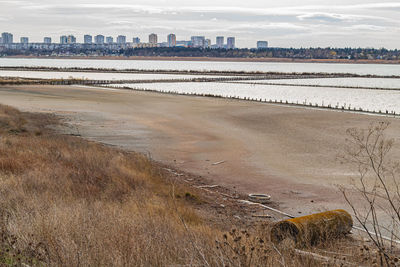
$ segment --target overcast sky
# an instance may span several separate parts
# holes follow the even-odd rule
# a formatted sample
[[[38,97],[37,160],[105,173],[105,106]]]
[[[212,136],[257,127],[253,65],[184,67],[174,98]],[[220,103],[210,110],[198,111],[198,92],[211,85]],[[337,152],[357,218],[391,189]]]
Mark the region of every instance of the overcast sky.
[[[0,32],[6,31],[14,33],[16,41],[22,36],[29,36],[31,41],[41,41],[44,36],[50,36],[55,41],[59,42],[59,34],[74,34],[81,42],[85,33],[116,36],[120,34],[127,36],[130,42],[133,36],[138,36],[144,41],[148,42],[148,34],[153,32],[159,34],[159,41],[166,41],[166,34],[175,33],[178,40],[187,40],[192,35],[203,35],[209,38],[215,43],[215,37],[219,35],[236,37],[237,47],[255,47],[256,40],[268,40],[271,46],[288,47],[351,47],[400,48],[400,2],[378,2],[378,0],[305,0],[301,1],[279,0],[203,0],[199,1],[181,0],[89,0],[85,1],[75,0],[62,1],[56,0],[0,0]]]

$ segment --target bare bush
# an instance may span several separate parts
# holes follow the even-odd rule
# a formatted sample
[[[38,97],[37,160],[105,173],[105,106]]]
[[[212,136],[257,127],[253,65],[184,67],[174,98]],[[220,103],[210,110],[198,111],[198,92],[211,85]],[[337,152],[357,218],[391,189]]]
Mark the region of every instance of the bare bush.
[[[392,246],[387,250],[388,244],[386,235],[388,235],[392,245],[396,240],[400,240],[400,190],[399,163],[391,160],[390,152],[395,140],[385,138],[385,132],[390,124],[386,122],[371,124],[369,128],[365,130],[356,129],[352,128],[347,130],[346,147],[342,162],[349,163],[356,168],[358,175],[353,181],[354,187],[352,191],[348,190],[343,187],[341,189],[346,200],[352,209],[356,220],[367,233],[369,237],[382,256],[382,261],[388,264],[391,257],[394,252],[394,247]]]

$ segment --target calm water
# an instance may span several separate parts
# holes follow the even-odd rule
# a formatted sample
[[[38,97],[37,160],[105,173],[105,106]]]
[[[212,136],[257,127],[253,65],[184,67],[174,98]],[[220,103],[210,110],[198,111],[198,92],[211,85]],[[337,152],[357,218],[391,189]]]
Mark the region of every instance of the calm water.
[[[396,91],[368,90],[353,89],[333,88],[328,87],[324,88],[297,86],[256,85],[225,83],[162,83],[140,84],[134,84],[112,85],[116,87],[127,86],[138,89],[147,89],[168,92],[208,94],[227,97],[234,96],[260,99],[283,101],[287,101],[291,103],[309,103],[328,106],[329,104],[333,106],[340,105],[351,106],[351,108],[362,108],[363,110],[388,111],[394,111],[400,114],[400,92]]]
[[[331,86],[339,86],[362,87],[377,88],[396,89],[400,89],[400,79],[388,78],[319,78],[315,79],[291,79],[269,80],[263,80],[241,81],[236,82],[249,83],[270,83],[281,84],[304,85],[308,85]]]
[[[38,71],[10,71],[0,70],[0,77],[19,77],[28,78],[51,79],[64,79],[73,78],[80,79],[103,80],[153,80],[178,79],[207,78],[211,78],[222,77],[224,76],[191,75],[185,75],[163,74],[152,74],[144,73],[146,74],[122,73],[104,73],[82,72],[60,72]]]
[[[400,88],[400,79],[344,78],[324,78],[322,79],[273,80],[264,80],[260,82],[296,84],[296,86],[228,83],[164,83],[142,84],[127,84],[115,85],[116,87],[129,86],[134,88],[185,93],[211,94],[228,97],[230,96],[245,97],[270,100],[286,101],[294,103],[309,103],[321,105],[344,106],[366,110],[385,111],[400,113],[400,91],[390,90],[366,90],[343,88],[333,88],[328,86],[377,87],[391,89]],[[0,58],[0,66],[31,66],[54,67],[81,67],[131,69],[185,70],[254,71],[303,72],[347,73],[381,75],[400,75],[400,65],[335,64],[307,63],[287,63],[221,62],[181,61],[145,61],[123,60],[87,60],[65,59],[12,59]],[[7,71],[0,71],[0,76],[16,76],[34,78],[64,78],[105,79],[109,80],[116,79],[173,79],[203,77],[199,75],[130,74],[112,73],[56,72]],[[311,87],[306,85],[321,85],[327,87]],[[245,81],[253,83],[258,81]]]
[[[187,70],[203,70],[208,71],[212,70],[223,71],[261,71],[266,72],[270,71],[279,72],[314,72],[337,73],[344,73],[380,75],[400,75],[400,65],[376,64],[349,64],[315,63],[297,63],[253,62],[218,62],[196,61],[172,61],[120,60],[98,60],[76,59],[26,59],[0,58],[0,66],[31,66],[54,67],[83,67],[104,68],[127,69]]]

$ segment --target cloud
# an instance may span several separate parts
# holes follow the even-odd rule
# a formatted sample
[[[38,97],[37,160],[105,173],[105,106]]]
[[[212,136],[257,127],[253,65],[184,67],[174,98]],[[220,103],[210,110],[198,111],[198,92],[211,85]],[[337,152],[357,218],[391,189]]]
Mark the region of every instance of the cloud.
[[[254,23],[252,24],[241,24],[236,26],[232,26],[232,28],[239,29],[254,29],[269,30],[273,29],[274,30],[299,30],[304,31],[308,29],[308,27],[292,23],[274,23],[262,24]]]
[[[353,5],[341,6],[341,8],[345,8],[345,7],[353,9],[375,9],[373,10],[380,9],[393,9],[400,8],[400,3],[396,2],[384,2],[380,3],[375,3],[363,4]]]
[[[156,32],[162,37],[171,32],[175,32],[179,39],[189,39],[191,35],[205,35],[213,39],[218,35],[236,35],[238,45],[253,46],[258,39],[269,39],[272,45],[276,39],[283,46],[317,46],[330,42],[334,45],[341,46],[341,41],[347,40],[354,43],[369,38],[373,43],[378,35],[381,43],[387,41],[388,46],[396,47],[400,40],[400,36],[392,34],[395,29],[400,27],[400,20],[398,12],[400,8],[400,3],[392,2],[378,3],[363,3],[359,0],[348,0],[349,4],[342,4],[345,0],[332,0],[330,4],[322,5],[311,5],[317,1],[311,0],[303,0],[303,5],[290,5],[288,0],[268,4],[260,0],[248,0],[246,3],[232,0],[230,6],[226,0],[204,0],[195,6],[182,0],[154,0],[152,5],[148,4],[143,0],[136,0],[133,5],[130,0],[114,0],[110,3],[103,0],[85,0],[85,4],[78,0],[70,0],[67,4],[57,0],[0,0],[0,8],[2,12],[0,19],[0,28],[6,31],[13,31],[20,35],[28,33],[40,40],[43,35],[54,34],[53,38],[58,39],[58,35],[70,32],[78,35],[78,41],[82,33],[102,33],[106,35],[124,34],[130,37],[138,35],[146,39],[148,32]],[[382,39],[386,32],[388,37]],[[284,45],[286,36],[288,44]],[[286,5],[279,3],[284,1]],[[233,6],[237,4],[243,6]]]
[[[348,15],[343,14],[325,13],[307,13],[309,14],[305,14],[297,16],[298,19],[303,20],[314,20],[322,22],[338,22],[351,21],[355,21],[359,20],[363,18],[362,16]]]
[[[387,27],[383,27],[374,25],[369,25],[362,24],[358,25],[354,25],[346,28],[352,30],[369,31],[381,31],[379,32],[387,31],[388,29]]]

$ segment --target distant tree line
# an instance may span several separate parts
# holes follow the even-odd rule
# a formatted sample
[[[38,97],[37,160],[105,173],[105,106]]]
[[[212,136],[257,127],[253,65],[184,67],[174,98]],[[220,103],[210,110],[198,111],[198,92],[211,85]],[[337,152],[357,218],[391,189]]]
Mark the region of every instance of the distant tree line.
[[[282,58],[305,59],[372,59],[395,60],[400,60],[400,50],[377,49],[367,48],[279,48],[257,49],[210,49],[177,47],[171,48],[162,47],[152,48],[142,48],[110,49],[106,48],[100,49],[92,49],[71,47],[67,48],[63,47],[52,50],[36,49],[32,48],[17,50],[13,49],[4,49],[0,51],[0,55],[9,56],[15,55],[44,56],[57,56],[61,55],[82,56],[143,56],[152,57],[156,56],[169,57],[205,57],[228,58]]]

